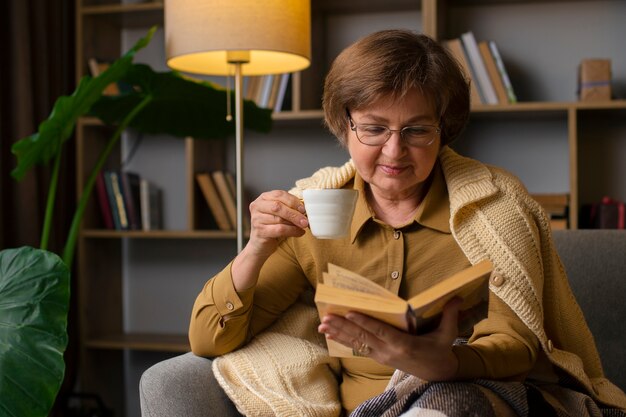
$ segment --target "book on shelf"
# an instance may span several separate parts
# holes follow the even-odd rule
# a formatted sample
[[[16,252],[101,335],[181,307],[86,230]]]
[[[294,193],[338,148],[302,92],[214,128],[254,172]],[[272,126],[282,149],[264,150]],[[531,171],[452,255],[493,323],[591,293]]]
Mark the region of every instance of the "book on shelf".
[[[258,94],[260,87],[261,76],[248,76],[246,81],[246,85],[244,94],[244,98],[248,100],[255,100]]]
[[[268,108],[272,87],[274,81],[275,75],[273,74],[262,75],[261,83],[261,87],[258,95],[255,101],[258,106],[264,108]]]
[[[107,170],[102,172],[103,179],[107,196],[110,211],[114,226],[113,229],[118,230],[128,230],[129,226],[120,183],[118,172]],[[105,224],[108,221],[104,218]]]
[[[461,42],[460,38],[453,38],[455,39],[450,39],[443,42],[444,46],[450,51],[462,68],[466,77],[470,82],[470,89],[471,103],[476,104],[484,104],[478,90],[477,83],[473,77],[469,63]]]
[[[204,197],[214,219],[219,229],[223,231],[231,231],[235,229],[231,224],[225,207],[210,173],[208,172],[199,172],[195,174],[196,181]]]
[[[121,186],[130,230],[142,230],[141,208],[140,183],[141,178],[137,173],[129,171],[122,171],[118,174],[121,181]]]
[[[498,104],[508,104],[509,102],[508,95],[499,71],[489,45],[488,41],[482,41],[478,43],[479,50],[489,77],[496,93]]]
[[[438,326],[445,304],[453,298],[458,297],[463,300],[459,315],[459,334],[468,334],[476,323],[487,316],[489,292],[488,285],[493,268],[491,261],[485,260],[452,275],[409,299],[405,300],[370,280],[351,271],[333,264],[328,263],[328,271],[323,274],[323,282],[318,283],[315,295],[315,301],[320,317],[329,314],[344,316],[351,311],[359,312],[385,322],[403,330],[417,334],[426,333],[433,330]],[[335,341],[327,340],[329,355],[337,357],[351,357],[358,356],[353,350]]]
[[[211,171],[211,175],[221,201],[224,207],[230,223],[231,229],[234,230],[237,224],[236,205],[235,194],[232,193],[227,181],[225,171],[219,170]]]
[[[235,203],[235,212],[236,210],[236,202],[237,198],[236,185],[235,178],[232,173],[228,171],[224,171],[224,174],[228,188],[232,196],[232,198]],[[243,228],[244,232],[249,231],[251,227],[250,222],[249,214],[244,209],[243,218]],[[246,207],[249,205],[249,201],[244,192],[243,201],[243,206]]]
[[[143,231],[151,231],[163,229],[163,212],[162,191],[160,187],[144,178],[140,178],[140,197],[141,219],[142,227]]]
[[[283,110],[285,99],[287,96],[287,92],[291,75],[291,73],[282,73],[278,85],[278,90],[276,100],[274,104],[273,111],[275,112],[279,112]]]
[[[107,69],[109,68],[110,64],[107,62],[101,62],[94,58],[88,58],[88,66],[91,74],[94,78],[98,76]],[[102,94],[105,95],[120,95],[120,89],[117,83],[110,83],[105,89]]]
[[[101,169],[97,174],[95,188],[96,190],[97,202],[99,209],[105,228],[111,230],[115,230],[116,228],[113,218],[113,215],[110,202],[104,175],[104,173]]]
[[[489,77],[485,64],[480,53],[479,47],[473,32],[469,31],[462,34],[461,39],[464,50],[466,52],[469,64],[472,72],[473,78],[477,83],[478,89],[484,104],[498,104],[498,99],[494,88]]]
[[[245,99],[254,101],[260,107],[272,109],[275,113],[282,110],[286,99],[290,76],[290,73],[282,73],[280,74],[275,74],[256,76],[250,76],[246,78],[244,97]]]
[[[511,103],[517,103],[517,97],[515,93],[507,71],[496,43],[495,41],[488,41],[489,48],[494,59],[499,72],[507,94],[508,102]]]

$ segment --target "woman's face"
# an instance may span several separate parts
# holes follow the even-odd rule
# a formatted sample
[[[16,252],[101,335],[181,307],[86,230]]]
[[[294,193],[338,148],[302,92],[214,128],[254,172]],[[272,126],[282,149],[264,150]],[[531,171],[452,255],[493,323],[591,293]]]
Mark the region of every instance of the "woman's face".
[[[421,185],[429,176],[435,164],[440,146],[440,134],[432,133],[435,137],[433,142],[425,147],[410,146],[403,142],[399,132],[394,132],[385,144],[378,146],[371,146],[363,144],[359,141],[354,131],[349,130],[347,140],[348,150],[361,177],[369,184],[374,198],[380,198],[399,200],[421,196]],[[430,101],[417,90],[413,89],[402,98],[383,98],[367,108],[359,110],[352,110],[350,114],[355,124],[371,124],[385,126],[393,130],[398,130],[407,126],[420,125],[439,125],[439,120]]]

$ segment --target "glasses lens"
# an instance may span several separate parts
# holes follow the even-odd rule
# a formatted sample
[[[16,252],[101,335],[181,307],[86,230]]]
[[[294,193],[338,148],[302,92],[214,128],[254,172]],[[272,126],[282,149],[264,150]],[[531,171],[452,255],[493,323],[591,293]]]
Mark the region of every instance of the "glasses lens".
[[[371,125],[359,125],[356,130],[357,136],[362,142],[369,144],[380,144],[384,143],[387,139],[389,135],[389,130],[385,126]]]
[[[403,128],[402,134],[404,138],[407,143],[416,146],[425,146],[431,143],[435,136],[437,129],[435,126],[429,126],[411,126]]]

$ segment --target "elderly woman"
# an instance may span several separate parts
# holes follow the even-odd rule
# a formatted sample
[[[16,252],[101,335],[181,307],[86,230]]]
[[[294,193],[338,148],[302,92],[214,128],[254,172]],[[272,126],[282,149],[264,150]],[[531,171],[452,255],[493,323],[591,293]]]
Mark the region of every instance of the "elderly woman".
[[[400,30],[386,30],[366,36],[339,54],[326,79],[323,102],[326,125],[350,153],[351,161],[336,169],[326,168],[298,185],[357,189],[359,196],[349,238],[320,241],[310,234],[305,210],[297,192],[272,191],[262,194],[250,206],[252,227],[249,241],[241,253],[221,272],[209,280],[194,304],[189,334],[193,353],[210,358],[236,350],[274,323],[308,289],[314,289],[329,261],[356,272],[407,299],[450,275],[486,258],[493,262],[498,279],[492,279],[488,318],[477,324],[466,343],[458,343],[458,303],[448,303],[438,329],[424,335],[409,334],[364,315],[324,316],[317,330],[328,338],[353,348],[363,347],[367,358],[342,358],[340,362],[340,403],[346,415],[356,409],[355,415],[398,414],[412,407],[432,408],[451,416],[464,415],[468,408],[476,415],[520,415],[525,412],[583,416],[577,405],[585,403],[593,415],[603,409],[626,409],[626,396],[604,378],[592,337],[573,298],[551,240],[547,218],[518,181],[505,171],[457,155],[448,146],[463,131],[469,116],[469,87],[457,62],[437,43],[426,36]],[[378,397],[389,384],[391,389]]]

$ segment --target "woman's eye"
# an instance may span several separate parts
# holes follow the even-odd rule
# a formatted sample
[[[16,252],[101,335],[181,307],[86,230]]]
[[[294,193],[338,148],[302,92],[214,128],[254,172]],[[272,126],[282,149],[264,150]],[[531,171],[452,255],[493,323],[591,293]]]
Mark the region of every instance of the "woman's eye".
[[[383,126],[364,126],[362,129],[364,134],[373,136],[376,135],[381,135],[385,133],[387,129]]]
[[[426,127],[419,126],[415,126],[413,127],[409,127],[404,129],[404,134],[412,137],[416,137],[428,135],[432,132]]]

